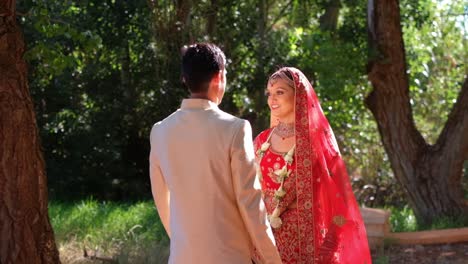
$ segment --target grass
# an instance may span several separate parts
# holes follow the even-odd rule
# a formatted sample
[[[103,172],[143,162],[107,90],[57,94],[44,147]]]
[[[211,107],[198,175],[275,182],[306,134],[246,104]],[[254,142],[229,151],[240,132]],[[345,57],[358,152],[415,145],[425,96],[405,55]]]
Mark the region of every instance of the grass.
[[[73,203],[68,203],[53,201],[49,204],[49,214],[60,252],[62,263],[105,263],[99,260],[92,261],[88,258],[83,257],[85,249],[90,256],[107,257],[120,264],[129,263],[167,263],[169,240],[159,219],[153,202],[151,201],[128,204],[123,203],[101,202],[91,199]],[[461,227],[466,226],[466,220],[460,219],[440,219],[428,227],[419,226],[413,212],[409,207],[398,208],[390,207],[391,214],[390,219],[393,232],[405,232],[432,229],[440,229]],[[383,253],[374,261],[378,263],[388,263],[388,258]]]
[[[408,232],[417,231],[418,227],[416,219],[413,212],[409,207],[405,206],[406,207],[400,208],[392,207],[388,208],[391,212],[390,218],[390,222],[392,230],[390,231],[395,232]]]
[[[389,207],[385,208],[391,212],[389,221],[390,221],[392,232],[410,232],[428,230],[455,228],[464,227],[468,226],[468,218],[457,218],[453,219],[449,218],[444,218],[436,220],[433,224],[429,226],[425,226],[418,224],[416,218],[412,209],[407,206],[401,208]],[[374,256],[373,263],[376,264],[385,264],[390,263],[390,259],[389,254],[392,254],[391,250],[391,246],[395,244],[395,240],[391,238],[385,238],[384,240],[383,247],[376,248],[376,255]]]
[[[454,218],[444,218],[436,219],[430,226],[418,224],[416,218],[412,209],[406,206],[402,208],[391,207],[386,209],[391,211],[390,219],[390,223],[392,228],[392,232],[410,232],[428,230],[432,230],[453,228],[457,228],[464,227],[468,226],[468,218],[464,217]]]
[[[97,255],[109,256],[121,263],[167,263],[168,245],[168,238],[158,216],[153,202],[141,202],[133,204],[124,204],[108,202],[100,202],[90,199],[75,203],[50,202],[49,207],[49,214],[63,263],[94,263],[83,261],[83,249],[87,250],[89,255]]]
[[[388,264],[389,262],[389,257],[387,256],[378,256],[377,258],[373,260],[373,263],[376,264]]]

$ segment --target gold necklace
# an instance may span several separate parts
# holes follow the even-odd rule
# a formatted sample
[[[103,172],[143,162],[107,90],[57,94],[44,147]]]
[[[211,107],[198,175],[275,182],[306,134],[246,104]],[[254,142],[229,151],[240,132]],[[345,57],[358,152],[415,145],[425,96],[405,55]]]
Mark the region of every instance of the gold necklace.
[[[280,122],[276,127],[273,132],[283,140],[284,140],[287,138],[289,138],[295,136],[295,128],[294,123],[286,124],[287,123],[282,123]]]

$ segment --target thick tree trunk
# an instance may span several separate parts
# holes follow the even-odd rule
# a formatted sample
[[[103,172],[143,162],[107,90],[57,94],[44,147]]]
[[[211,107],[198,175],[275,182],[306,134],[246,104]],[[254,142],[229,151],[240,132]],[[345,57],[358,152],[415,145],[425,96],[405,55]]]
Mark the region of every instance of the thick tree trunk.
[[[406,190],[409,202],[414,211],[419,222],[423,224],[429,224],[439,217],[455,217],[468,213],[468,209],[463,197],[461,182],[463,163],[468,154],[468,81],[465,80],[457,102],[454,106],[444,129],[435,145],[428,145],[414,124],[410,102],[408,81],[404,46],[400,22],[400,12],[397,0],[369,0],[368,7],[369,45],[371,49],[371,55],[368,66],[368,77],[374,88],[366,99],[366,104],[373,114],[377,122],[382,141],[389,157],[394,174]]]
[[[21,32],[16,22],[14,0],[0,1],[0,162],[0,263],[4,264],[33,263],[59,263],[58,252],[54,240],[54,235],[48,217],[48,206],[47,189],[44,160],[40,148],[40,144],[33,106],[29,92],[27,82],[26,65],[23,59],[24,45]]]

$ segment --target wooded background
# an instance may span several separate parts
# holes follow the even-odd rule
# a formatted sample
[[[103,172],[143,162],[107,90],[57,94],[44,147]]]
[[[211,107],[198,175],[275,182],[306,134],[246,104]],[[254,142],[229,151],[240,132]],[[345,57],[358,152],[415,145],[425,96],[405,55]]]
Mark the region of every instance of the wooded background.
[[[193,42],[211,41],[222,47],[228,58],[228,90],[221,106],[225,111],[251,121],[255,134],[268,126],[268,112],[264,90],[268,76],[280,66],[294,66],[302,70],[312,82],[321,100],[322,106],[335,132],[348,167],[357,199],[362,205],[376,207],[410,205],[420,224],[430,224],[438,219],[468,216],[468,2],[441,0],[292,0],[288,1],[270,0],[140,0],[128,1],[110,0],[56,1],[34,0],[2,0],[0,7],[0,263],[58,263],[58,255],[47,211],[48,201],[73,201],[93,197],[97,200],[126,202],[151,199],[148,171],[149,133],[152,125],[176,110],[188,92],[180,83],[180,47]]]
[[[228,56],[228,91],[221,107],[226,111],[250,120],[256,133],[266,127],[268,111],[264,94],[266,79],[280,64],[299,67],[313,82],[328,118],[332,124],[352,175],[362,177],[364,183],[372,183],[383,202],[406,203],[397,191],[398,187],[380,139],[375,121],[364,105],[364,99],[372,89],[367,77],[368,59],[383,58],[378,48],[368,46],[368,2],[363,0],[341,1],[221,1],[147,1],[132,1],[18,1],[17,16],[23,28],[27,47],[26,58],[30,65],[29,79],[47,166],[50,194],[53,199],[78,199],[87,196],[113,200],[149,198],[148,163],[148,136],[151,126],[178,108],[187,91],[180,83],[180,48],[185,44],[197,41],[211,41],[220,45]],[[401,16],[394,14],[401,22],[405,44],[405,63],[409,94],[408,114],[413,113],[413,120],[423,139],[430,145],[436,142],[462,86],[467,69],[467,5],[461,1],[421,1],[400,1]],[[402,94],[388,93],[388,97],[398,97],[395,108],[405,104]],[[390,31],[389,41],[399,41],[398,35]],[[459,160],[466,160],[466,139],[463,154],[458,155]],[[397,117],[391,121],[396,125],[403,120]],[[384,12],[376,17],[391,17]],[[461,172],[457,170],[459,185]],[[387,190],[377,190],[381,185]],[[402,155],[395,149],[392,153]],[[411,122],[402,126],[411,127]]]
[[[267,77],[280,66],[293,66],[299,68],[309,77],[321,100],[322,106],[335,132],[352,177],[356,195],[361,204],[377,207],[410,205],[419,219],[429,223],[435,217],[459,214],[466,211],[468,167],[468,91],[466,77],[468,70],[468,5],[466,1],[416,0],[347,0],[282,1],[276,0],[241,1],[231,0],[147,0],[121,1],[117,0],[55,1],[26,0],[17,2],[9,0],[2,5],[0,36],[4,36],[8,30],[1,30],[16,21],[23,32],[26,46],[24,58],[29,66],[28,80],[44,156],[50,199],[72,201],[92,196],[97,199],[124,201],[151,199],[148,174],[149,134],[152,124],[164,118],[179,107],[181,100],[189,94],[180,81],[180,47],[196,41],[211,41],[222,47],[228,58],[228,90],[221,106],[223,110],[249,120],[256,133],[268,126],[268,112],[264,91]],[[1,118],[6,121],[11,116],[6,109]],[[1,38],[0,42],[5,48],[6,38]]]

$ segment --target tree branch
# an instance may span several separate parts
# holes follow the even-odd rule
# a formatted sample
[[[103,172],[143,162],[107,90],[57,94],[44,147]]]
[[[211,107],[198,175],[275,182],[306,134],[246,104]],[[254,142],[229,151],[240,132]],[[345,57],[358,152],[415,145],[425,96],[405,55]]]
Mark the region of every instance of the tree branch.
[[[278,16],[274,19],[271,25],[267,27],[266,31],[265,29],[265,34],[267,34],[279,20],[283,17],[285,12],[286,12],[287,8],[290,7],[293,1],[291,0],[283,7],[283,8],[280,12]]]
[[[425,146],[426,142],[414,124],[410,102],[408,77],[406,73],[406,62],[404,45],[400,23],[398,1],[394,0],[384,6],[393,6],[389,8],[382,7],[384,1],[373,0],[369,0],[368,7],[369,46],[373,54],[369,54],[368,77],[373,86],[373,90],[366,99],[366,104],[373,113],[379,126],[382,138],[387,149],[390,147],[398,149],[398,146],[394,146],[394,139],[400,137],[408,139],[407,149],[404,153],[408,155],[409,160],[414,160],[420,151],[417,146]]]
[[[436,150],[441,149],[445,155],[451,155],[468,158],[468,77],[466,77],[456,102],[453,107],[448,117],[448,119],[434,147]]]
[[[17,16],[26,17],[30,16],[30,11],[29,11],[25,13],[19,12],[17,10],[16,15]]]

